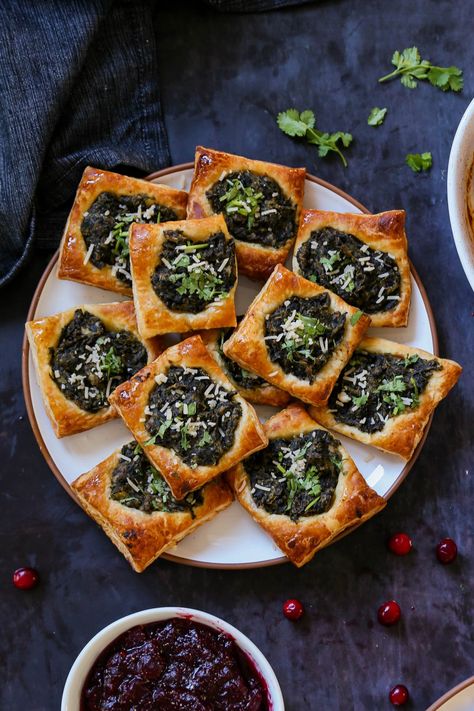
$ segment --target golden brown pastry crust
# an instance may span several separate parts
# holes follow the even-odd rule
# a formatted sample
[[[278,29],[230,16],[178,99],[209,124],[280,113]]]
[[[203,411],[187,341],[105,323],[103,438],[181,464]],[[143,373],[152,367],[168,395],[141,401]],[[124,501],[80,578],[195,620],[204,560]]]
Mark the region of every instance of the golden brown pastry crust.
[[[298,225],[303,202],[306,168],[292,168],[262,161],[248,159],[243,157],[198,146],[195,155],[195,171],[190,190],[187,213],[188,217],[200,218],[214,214],[205,192],[228,173],[246,170],[262,175],[267,175],[278,183],[285,195],[293,200],[297,207],[296,224]],[[236,240],[236,252],[240,272],[254,279],[266,279],[276,264],[285,262],[295,238],[293,238],[279,248],[267,247],[257,244]]]
[[[219,477],[204,486],[202,490],[203,503],[194,508],[194,519],[189,511],[169,513],[165,512],[146,513],[123,505],[109,496],[112,474],[119,461],[119,449],[88,472],[82,475],[71,484],[82,506],[91,518],[95,520],[128,561],[136,572],[141,572],[165,551],[172,547],[203,523],[211,519],[233,501],[232,493],[224,481]]]
[[[108,191],[121,195],[145,194],[155,198],[161,204],[174,210],[180,220],[185,218],[188,194],[183,191],[147,181],[89,167],[86,167],[78,187],[73,205],[67,221],[61,242],[58,266],[58,278],[76,281],[131,296],[133,290],[112,274],[112,266],[106,265],[100,270],[89,261],[84,265],[87,253],[87,247],[81,232],[83,215],[102,192]]]
[[[401,281],[400,300],[395,308],[389,311],[381,311],[370,314],[372,327],[401,327],[407,325],[409,313],[411,296],[411,285],[410,268],[407,253],[407,240],[405,230],[405,211],[401,210],[388,211],[377,214],[338,213],[329,211],[305,210],[303,213],[295,245],[293,260],[293,269],[296,273],[301,274],[297,259],[297,253],[302,244],[310,238],[313,231],[329,227],[353,235],[373,249],[388,253],[396,262],[399,269]]]
[[[228,371],[220,353],[218,346],[221,330],[219,329],[212,329],[208,331],[203,331],[199,334],[210,352],[224,372],[232,384],[246,400],[254,404],[282,407],[288,404],[290,397],[288,393],[269,384],[251,389],[241,387],[232,377]]]
[[[331,543],[333,539],[346,529],[358,525],[378,512],[386,505],[386,501],[369,487],[341,443],[339,449],[342,459],[342,466],[335,492],[334,503],[327,512],[313,516],[302,517],[295,522],[285,515],[268,513],[263,507],[257,506],[252,496],[248,475],[242,462],[228,472],[226,476],[238,500],[250,514],[272,537],[277,545],[292,562],[299,567],[310,561],[316,552]],[[263,427],[269,439],[287,438],[321,428],[308,414],[302,405],[293,404],[268,420]]]
[[[189,492],[198,488],[245,457],[265,446],[267,442],[263,429],[253,407],[238,394],[234,397],[242,409],[242,415],[235,433],[234,445],[224,454],[216,465],[191,467],[170,449],[154,444],[146,446],[145,442],[151,438],[145,427],[144,412],[148,402],[150,393],[156,384],[155,377],[160,374],[165,374],[171,365],[201,368],[207,372],[211,379],[229,390],[235,390],[207,349],[199,336],[193,336],[167,349],[162,355],[132,378],[115,389],[109,398],[150,460],[161,473],[169,485],[176,499],[181,499]]]
[[[333,293],[291,272],[279,264],[274,270],[270,278],[252,303],[245,317],[231,337],[224,343],[224,353],[243,367],[250,369],[275,386],[310,404],[321,404],[327,402],[333,387],[341,371],[349,360],[354,350],[362,338],[370,323],[370,317],[363,314],[353,326],[349,320],[353,314],[357,313],[358,309],[349,305]],[[292,374],[285,373],[279,364],[271,361],[264,339],[266,313],[271,313],[288,298],[295,295],[305,298],[315,296],[325,292],[329,295],[332,309],[346,313],[346,329],[344,338],[312,382],[300,380]]]
[[[454,361],[438,357],[421,349],[404,345],[378,338],[366,338],[357,346],[361,350],[378,353],[386,353],[404,358],[416,354],[425,359],[435,359],[441,364],[442,370],[433,372],[424,391],[420,394],[418,407],[413,410],[408,410],[388,420],[381,431],[371,434],[363,432],[355,427],[337,421],[327,406],[310,408],[310,415],[322,425],[363,443],[371,445],[388,452],[398,455],[404,459],[410,459],[420,440],[431,415],[438,404],[448,393],[458,380],[462,371],[462,367]]]
[[[26,323],[26,330],[35,366],[37,379],[41,392],[45,408],[57,437],[59,438],[88,430],[118,416],[112,405],[94,413],[85,411],[65,397],[51,376],[50,357],[49,349],[57,345],[62,329],[71,321],[77,309],[84,310],[101,319],[108,330],[127,330],[143,343],[146,348],[150,362],[164,350],[159,339],[145,340],[140,337],[136,322],[133,301],[125,301],[103,304],[83,305],[72,308],[60,313]]]
[[[165,230],[182,230],[186,239],[195,242],[203,242],[217,232],[222,232],[228,242],[234,241],[227,229],[223,215],[215,215],[209,218],[156,224],[133,224],[131,228],[130,247],[130,255],[134,300],[139,330],[143,337],[150,337],[154,335],[175,332],[181,333],[190,330],[204,329],[225,326],[236,326],[236,320],[234,299],[237,285],[237,265],[234,285],[225,298],[212,303],[201,312],[191,313],[172,310],[159,298],[152,285],[151,278],[160,259],[161,251],[166,240]]]

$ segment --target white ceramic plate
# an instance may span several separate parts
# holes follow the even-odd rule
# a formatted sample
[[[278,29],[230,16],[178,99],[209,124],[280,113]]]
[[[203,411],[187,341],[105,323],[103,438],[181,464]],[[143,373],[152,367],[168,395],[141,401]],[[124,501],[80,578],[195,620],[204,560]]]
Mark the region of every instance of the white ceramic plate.
[[[467,278],[474,291],[474,98],[467,108],[458,126],[451,149],[448,167],[447,182],[448,203],[451,226],[458,254]],[[470,201],[470,211],[468,207],[468,201]]]
[[[165,557],[178,562],[209,567],[256,567],[278,563],[286,560],[268,535],[261,529],[238,503],[234,502],[228,509],[184,539]],[[37,384],[31,355],[26,345],[24,375],[25,396],[31,422],[42,452],[53,471],[70,493],[69,483],[104,459],[130,439],[130,435],[120,420],[112,421],[89,431],[57,440],[44,409],[39,388]],[[57,279],[55,262],[35,294],[29,318],[39,318],[77,305],[119,300],[120,296],[89,286]],[[422,441],[410,462],[406,463],[396,457],[338,435],[369,484],[381,495],[387,497],[393,493],[411,468],[422,445]],[[419,281],[412,276],[412,304],[408,327],[399,329],[371,329],[371,334],[380,336],[437,353],[437,338],[433,319],[427,298]],[[335,188],[308,176],[305,191],[305,207],[343,212],[361,212],[363,207]],[[192,171],[188,166],[180,166],[161,172],[155,181],[182,189],[189,188]],[[237,312],[243,313],[257,293],[259,286],[244,277],[239,277],[237,296]],[[259,415],[265,419],[275,409],[258,407]]]
[[[474,707],[474,677],[471,677],[463,682],[441,697],[440,699],[427,709],[427,711],[473,711]]]

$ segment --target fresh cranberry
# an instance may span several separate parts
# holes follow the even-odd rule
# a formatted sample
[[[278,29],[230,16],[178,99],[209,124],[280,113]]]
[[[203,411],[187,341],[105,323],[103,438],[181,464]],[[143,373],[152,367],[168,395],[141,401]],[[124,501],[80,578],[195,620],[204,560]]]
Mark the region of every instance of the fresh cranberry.
[[[388,542],[388,546],[391,552],[399,556],[407,555],[411,551],[412,547],[412,540],[407,534],[403,533],[394,533],[390,538]]]
[[[22,567],[14,571],[13,576],[13,584],[19,589],[24,590],[28,590],[34,588],[38,584],[39,580],[39,576],[38,572],[34,569],[29,567]]]
[[[389,626],[393,625],[398,622],[401,616],[401,611],[400,607],[396,601],[390,600],[381,605],[378,610],[378,620],[382,625]]]
[[[283,613],[287,619],[294,621],[298,620],[303,616],[304,610],[302,603],[296,599],[288,599],[283,605]]]
[[[454,540],[450,538],[443,538],[439,543],[436,548],[436,554],[439,561],[443,564],[449,564],[453,562],[457,556],[457,546]]]
[[[389,699],[393,706],[403,706],[408,702],[409,698],[409,693],[407,687],[401,684],[397,684],[389,693]]]

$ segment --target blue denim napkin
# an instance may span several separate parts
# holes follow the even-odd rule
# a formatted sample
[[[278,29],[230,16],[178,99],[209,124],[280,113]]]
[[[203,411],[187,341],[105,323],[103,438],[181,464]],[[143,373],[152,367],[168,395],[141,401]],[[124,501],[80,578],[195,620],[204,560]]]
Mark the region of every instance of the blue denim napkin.
[[[133,175],[141,175],[168,165],[170,159],[160,103],[156,39],[153,30],[153,14],[159,11],[159,3],[147,0],[3,0],[0,4],[0,205],[0,285],[9,280],[26,260],[34,244],[48,249],[57,246],[82,171],[87,164]],[[260,11],[298,3],[302,0],[207,0],[218,11]]]

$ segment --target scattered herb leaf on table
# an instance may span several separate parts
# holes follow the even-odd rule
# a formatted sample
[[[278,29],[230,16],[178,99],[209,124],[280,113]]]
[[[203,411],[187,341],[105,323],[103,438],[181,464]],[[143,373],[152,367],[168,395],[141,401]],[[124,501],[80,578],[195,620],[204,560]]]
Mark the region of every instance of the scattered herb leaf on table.
[[[310,110],[306,110],[300,113],[294,108],[279,113],[277,119],[278,127],[287,135],[293,137],[305,137],[308,143],[318,146],[318,153],[320,157],[325,157],[331,152],[335,152],[340,158],[344,166],[347,167],[347,161],[342,152],[342,148],[347,148],[351,143],[353,139],[352,134],[339,131],[331,134],[320,131],[315,128],[315,118],[314,113]]]

